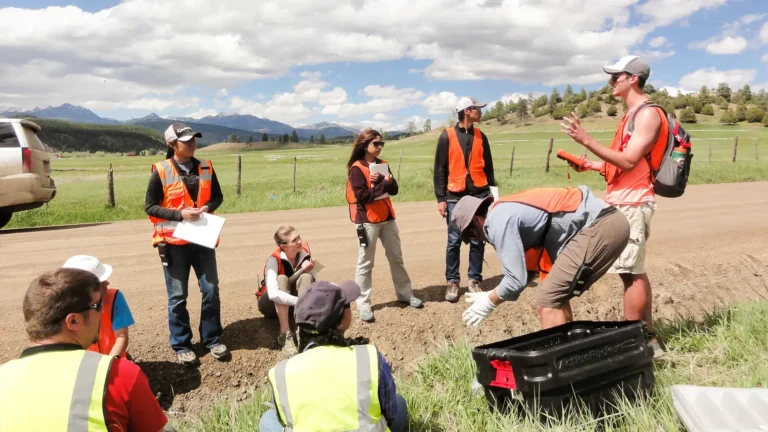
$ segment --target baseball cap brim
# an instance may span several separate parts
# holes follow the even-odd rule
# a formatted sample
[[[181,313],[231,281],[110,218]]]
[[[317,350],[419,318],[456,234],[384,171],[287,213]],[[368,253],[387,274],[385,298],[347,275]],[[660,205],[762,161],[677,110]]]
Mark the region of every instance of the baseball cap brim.
[[[603,69],[605,73],[610,74],[616,73],[625,72],[625,71],[619,68],[618,69],[615,65],[611,65],[609,66],[603,66]]]
[[[185,133],[178,137],[177,140],[180,141],[185,142],[190,140],[193,138],[202,138],[202,134],[199,132],[195,132],[193,133]]]
[[[361,294],[361,289],[359,285],[353,281],[349,280],[338,283],[339,288],[340,287],[344,300],[347,305],[351,303],[357,299]]]
[[[478,103],[474,103],[472,106],[480,108],[483,108],[487,106],[487,102],[476,102]]]

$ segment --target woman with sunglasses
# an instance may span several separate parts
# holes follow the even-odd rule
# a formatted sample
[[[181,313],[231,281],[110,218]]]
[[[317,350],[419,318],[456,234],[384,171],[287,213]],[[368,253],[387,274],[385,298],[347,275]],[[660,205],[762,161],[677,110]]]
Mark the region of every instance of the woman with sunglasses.
[[[168,317],[171,347],[176,352],[178,361],[185,366],[196,366],[199,362],[192,348],[192,331],[187,307],[188,285],[190,270],[194,269],[202,295],[200,325],[200,338],[203,345],[210,351],[213,358],[223,361],[229,354],[227,347],[219,341],[223,333],[220,316],[219,282],[215,250],[173,237],[173,233],[179,221],[196,221],[205,213],[213,213],[224,201],[219,183],[209,160],[199,160],[194,157],[197,138],[203,136],[182,123],[174,123],[164,132],[168,148],[166,159],[153,165],[145,201],[145,210],[154,227],[153,246],[157,248],[162,262],[168,298]]]
[[[413,296],[411,281],[404,265],[398,227],[395,220],[395,212],[389,197],[398,194],[398,185],[390,170],[386,175],[371,171],[370,165],[387,163],[379,157],[384,145],[381,134],[374,130],[366,130],[359,135],[355,141],[347,166],[348,172],[348,180],[346,190],[346,198],[349,205],[350,220],[357,225],[359,244],[356,282],[361,288],[361,295],[356,301],[360,319],[369,323],[375,319],[371,307],[372,276],[377,240],[381,240],[389,263],[392,280],[396,291],[397,300],[414,308],[423,307],[422,301]]]
[[[296,333],[291,331],[289,318],[298,299],[314,280],[314,269],[315,263],[308,243],[304,242],[299,233],[293,226],[280,226],[273,236],[277,247],[268,258],[264,270],[264,279],[257,294],[259,311],[267,318],[278,318],[280,330],[277,340],[285,356],[290,357],[298,353]]]

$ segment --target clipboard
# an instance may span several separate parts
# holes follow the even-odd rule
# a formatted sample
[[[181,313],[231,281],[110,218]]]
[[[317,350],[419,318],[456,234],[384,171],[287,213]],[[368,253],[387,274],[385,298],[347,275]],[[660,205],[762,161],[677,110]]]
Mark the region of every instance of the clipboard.
[[[216,243],[223,228],[225,220],[223,217],[207,213],[202,213],[197,221],[182,221],[178,223],[172,235],[173,237],[206,247],[213,249],[216,247]]]

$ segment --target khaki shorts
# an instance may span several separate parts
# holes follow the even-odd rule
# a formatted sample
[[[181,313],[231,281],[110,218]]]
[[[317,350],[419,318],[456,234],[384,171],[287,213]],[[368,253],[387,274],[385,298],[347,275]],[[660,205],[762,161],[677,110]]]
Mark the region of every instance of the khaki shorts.
[[[583,290],[588,289],[592,284],[603,276],[625,248],[628,242],[630,229],[628,221],[622,213],[608,206],[595,221],[587,228],[573,236],[556,259],[550,272],[542,283],[536,289],[534,301],[537,306],[555,308],[563,306],[573,296],[568,292],[571,282],[581,266],[585,263],[590,264],[594,269],[592,277],[588,280]]]
[[[630,238],[627,246],[622,253],[609,270],[608,273],[617,274],[641,274],[645,273],[645,265],[646,247],[647,241],[650,235],[650,227],[651,219],[657,207],[653,202],[634,205],[619,205],[615,206],[626,216],[630,226]]]

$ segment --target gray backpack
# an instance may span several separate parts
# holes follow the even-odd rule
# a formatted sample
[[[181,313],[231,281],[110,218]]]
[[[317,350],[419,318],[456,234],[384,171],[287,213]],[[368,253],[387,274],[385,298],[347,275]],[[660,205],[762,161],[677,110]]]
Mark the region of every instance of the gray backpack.
[[[663,197],[674,198],[682,196],[686,188],[691,166],[692,157],[690,136],[682,127],[673,114],[669,114],[660,105],[652,103],[645,103],[636,109],[631,115],[627,125],[628,137],[632,134],[634,127],[634,118],[638,111],[645,107],[658,107],[664,112],[668,126],[668,138],[662,154],[660,149],[655,148],[646,156],[651,172],[655,194]],[[684,150],[684,154],[680,151],[676,152],[675,149]],[[625,137],[625,144],[629,138]],[[676,157],[672,156],[674,152]]]

